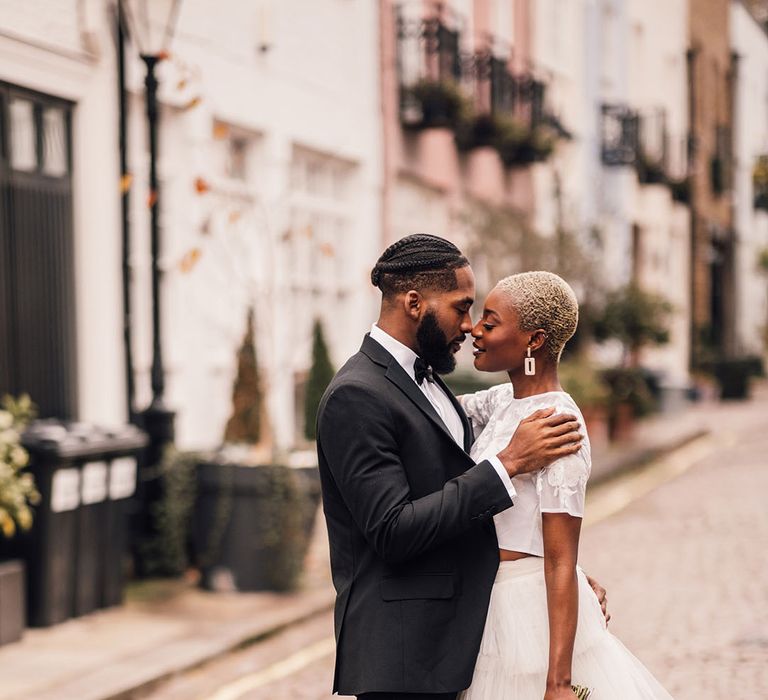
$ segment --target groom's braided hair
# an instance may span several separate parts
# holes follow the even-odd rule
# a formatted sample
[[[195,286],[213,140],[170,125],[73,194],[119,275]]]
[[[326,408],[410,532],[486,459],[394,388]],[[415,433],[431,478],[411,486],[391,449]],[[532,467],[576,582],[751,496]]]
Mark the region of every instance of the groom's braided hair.
[[[397,241],[388,247],[379,258],[371,273],[372,284],[381,289],[384,298],[390,298],[394,295],[412,290],[431,289],[441,291],[455,290],[458,286],[455,270],[468,265],[468,260],[454,244],[440,237],[428,234],[412,234]]]

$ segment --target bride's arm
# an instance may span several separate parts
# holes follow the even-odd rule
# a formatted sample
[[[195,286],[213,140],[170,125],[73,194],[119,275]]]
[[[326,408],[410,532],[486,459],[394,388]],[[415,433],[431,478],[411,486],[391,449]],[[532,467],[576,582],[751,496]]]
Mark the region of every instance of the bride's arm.
[[[546,513],[542,514],[544,553],[544,564],[550,636],[548,673],[544,700],[558,700],[576,697],[571,688],[572,659],[578,614],[578,586],[576,569],[579,537],[582,519],[565,513]]]

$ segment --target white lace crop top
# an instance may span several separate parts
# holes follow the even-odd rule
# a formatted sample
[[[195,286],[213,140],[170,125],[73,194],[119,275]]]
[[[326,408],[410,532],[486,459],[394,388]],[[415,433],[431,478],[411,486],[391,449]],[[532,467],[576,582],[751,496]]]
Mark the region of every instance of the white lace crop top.
[[[517,492],[513,507],[493,516],[499,545],[501,549],[543,556],[542,513],[567,513],[576,517],[583,517],[586,486],[591,469],[591,450],[586,431],[580,452],[558,460],[540,471],[515,477],[512,481]],[[506,446],[521,420],[541,408],[554,407],[557,413],[568,412],[577,416],[584,428],[583,416],[570,395],[560,391],[544,393],[520,399],[514,398],[512,384],[506,383],[486,390],[458,397],[462,406],[472,423],[476,438],[470,453],[476,463],[499,452]]]

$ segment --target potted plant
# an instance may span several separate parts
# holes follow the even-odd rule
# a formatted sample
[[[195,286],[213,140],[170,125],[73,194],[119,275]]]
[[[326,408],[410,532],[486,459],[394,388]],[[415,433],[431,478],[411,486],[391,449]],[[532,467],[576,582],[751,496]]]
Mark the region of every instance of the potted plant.
[[[744,356],[740,357],[722,358],[716,360],[713,365],[714,374],[720,388],[720,399],[728,399],[743,400],[749,398],[751,381],[752,377],[764,376],[764,371],[762,358],[755,356]]]
[[[33,513],[30,506],[39,502],[40,497],[35,487],[32,475],[25,470],[29,460],[28,452],[21,446],[21,432],[34,415],[35,409],[28,395],[23,395],[17,401],[8,395],[3,399],[0,411],[0,539],[7,545],[19,529],[28,530],[32,524]],[[10,547],[2,546],[0,557],[0,645],[18,640],[22,635],[25,625],[24,612],[25,608],[24,593],[25,587],[23,562],[16,559],[4,559],[4,555],[10,553]]]
[[[630,436],[635,418],[645,415],[654,409],[656,403],[650,389],[647,375],[639,366],[639,352],[645,346],[666,344],[669,340],[669,318],[673,310],[672,305],[660,295],[648,292],[632,283],[609,294],[601,313],[594,321],[594,334],[597,341],[617,340],[622,344],[624,353],[622,366],[607,371],[604,376],[612,390],[609,405],[609,420],[611,440],[621,440]]]
[[[594,330],[595,337],[599,342],[613,339],[618,340],[624,348],[624,365],[636,367],[639,362],[639,351],[646,346],[666,344],[669,340],[669,318],[674,308],[664,297],[644,290],[634,284],[629,284],[610,293],[600,315],[595,319]]]
[[[409,87],[403,88],[402,100],[403,106],[402,113],[404,126],[415,129],[444,128],[456,130],[468,112],[468,102],[456,82],[445,80],[434,80],[424,79]]]
[[[511,117],[498,117],[496,121],[496,133],[494,137],[494,145],[506,167],[512,167],[524,165],[545,160],[552,154],[557,138],[556,130],[546,125],[530,126],[519,120]]]
[[[561,362],[559,372],[561,383],[563,387],[572,397],[581,410],[592,445],[601,445],[607,442],[609,434],[609,409],[611,392],[609,386],[596,367],[582,358],[575,358]]]
[[[609,420],[609,438],[613,441],[622,441],[631,437],[634,429],[635,420],[648,415],[657,410],[658,401],[651,389],[651,379],[644,369],[636,367],[617,367],[604,370],[602,376],[610,390],[608,406]]]
[[[768,210],[768,156],[764,155],[758,157],[755,163],[752,174],[753,186],[753,205],[755,209]]]
[[[196,495],[192,527],[194,557],[201,570],[201,585],[212,590],[291,590],[299,584],[303,561],[310,541],[320,496],[319,476],[316,463],[302,463],[288,455],[274,457],[263,439],[265,425],[262,395],[256,352],[253,313],[249,310],[245,337],[238,351],[238,370],[233,389],[233,413],[227,424],[224,445],[216,452],[204,456],[197,465]]]
[[[467,151],[478,148],[493,146],[498,137],[498,120],[491,114],[480,114],[478,115],[470,115],[459,124],[456,131],[456,144],[460,151]]]

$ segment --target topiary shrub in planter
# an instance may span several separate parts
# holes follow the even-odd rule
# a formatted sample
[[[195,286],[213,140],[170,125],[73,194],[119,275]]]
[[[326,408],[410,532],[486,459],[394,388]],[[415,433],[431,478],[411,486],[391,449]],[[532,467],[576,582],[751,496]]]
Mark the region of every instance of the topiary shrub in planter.
[[[611,395],[610,387],[595,366],[582,359],[574,359],[561,362],[559,369],[559,377],[564,390],[570,394],[583,414],[588,434],[593,447],[607,442],[609,435],[609,410]]]
[[[155,577],[177,577],[183,575],[190,566],[190,537],[196,491],[196,466],[200,459],[196,453],[180,452],[171,446],[165,449],[162,461],[158,466],[163,486],[162,497],[153,504],[151,512],[154,524],[154,536],[140,542],[139,546],[145,575]]]
[[[305,404],[305,424],[304,435],[309,440],[316,440],[316,418],[322,396],[333,378],[335,371],[331,363],[327,346],[325,341],[321,322],[316,320],[313,327],[312,361],[307,382]]]
[[[637,366],[639,350],[646,346],[664,345],[669,341],[669,331],[670,317],[674,310],[669,301],[657,294],[648,292],[633,284],[629,284],[610,293],[602,311],[595,319],[594,328],[595,339],[599,342],[611,339],[619,340],[624,347],[626,365]]]
[[[646,371],[641,368],[633,367],[619,367],[604,370],[602,374],[604,380],[610,388],[608,407],[609,417],[609,436],[611,440],[618,441],[631,437],[633,420],[649,415],[658,409],[658,401],[654,398]]]
[[[263,399],[255,356],[253,314],[249,312],[245,339],[238,352],[238,372],[233,393],[233,413],[227,426],[224,444],[217,452],[201,457],[196,465],[196,493],[192,521],[192,560],[200,567],[202,587],[218,591],[291,590],[299,585],[303,562],[310,540],[320,497],[319,473],[315,462],[310,466],[292,467],[289,460],[275,462],[270,446],[261,440],[265,421],[257,420],[263,413]],[[315,365],[323,370],[316,373],[317,381],[324,381],[329,365],[321,332],[316,324]]]
[[[201,570],[203,587],[212,590],[256,591],[261,590],[288,591],[299,586],[305,556],[310,543],[320,497],[319,473],[316,466],[298,468],[280,465],[250,465],[227,460],[224,455],[215,455],[197,466],[197,497],[193,527],[193,539],[197,562]]]

